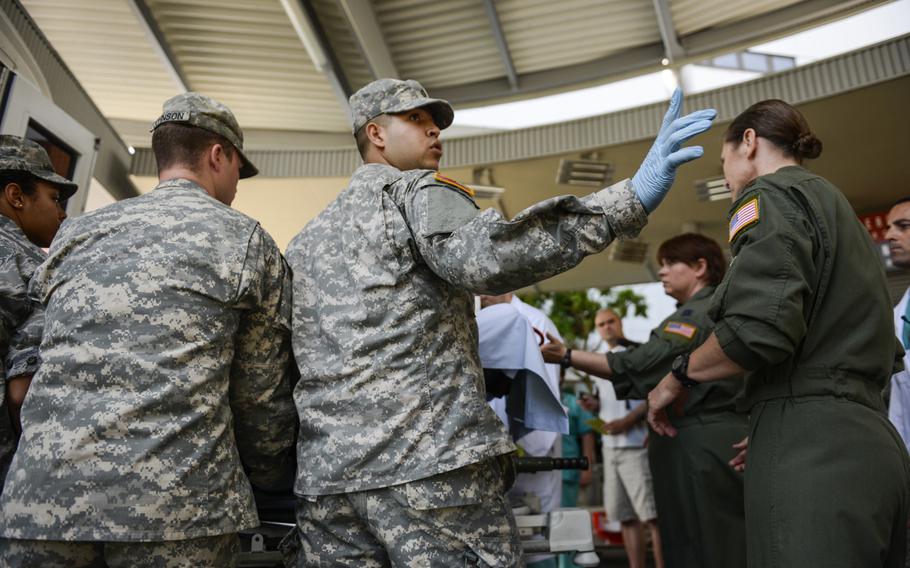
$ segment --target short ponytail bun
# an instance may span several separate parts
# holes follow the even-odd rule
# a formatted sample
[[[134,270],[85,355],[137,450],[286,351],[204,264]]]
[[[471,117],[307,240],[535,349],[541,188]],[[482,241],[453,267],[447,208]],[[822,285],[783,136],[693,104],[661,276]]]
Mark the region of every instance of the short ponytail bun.
[[[747,129],[753,129],[758,136],[770,141],[788,156],[792,156],[801,164],[803,160],[817,158],[822,153],[822,143],[812,132],[806,120],[798,110],[784,101],[777,99],[769,99],[755,103],[735,118],[727,130],[724,141],[738,147]]]
[[[800,135],[794,144],[793,151],[794,155],[801,159],[814,159],[820,156],[823,148],[822,142],[811,132],[807,132]]]

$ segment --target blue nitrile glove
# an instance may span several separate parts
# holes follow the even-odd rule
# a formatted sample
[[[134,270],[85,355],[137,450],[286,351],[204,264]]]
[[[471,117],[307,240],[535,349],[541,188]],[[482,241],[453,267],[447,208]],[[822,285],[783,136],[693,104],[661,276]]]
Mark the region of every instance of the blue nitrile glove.
[[[678,87],[673,93],[670,104],[654,143],[636,174],[632,178],[633,189],[648,213],[652,212],[657,207],[671,187],[675,177],[676,170],[680,165],[702,156],[705,150],[700,146],[681,148],[682,144],[692,137],[709,129],[716,114],[715,109],[706,109],[697,111],[678,119],[682,103],[682,91]]]

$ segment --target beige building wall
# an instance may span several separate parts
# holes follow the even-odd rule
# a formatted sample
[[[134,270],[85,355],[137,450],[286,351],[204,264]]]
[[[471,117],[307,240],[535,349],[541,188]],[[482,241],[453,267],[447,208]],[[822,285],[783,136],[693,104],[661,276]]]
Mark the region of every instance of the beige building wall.
[[[313,218],[332,201],[347,183],[347,178],[265,178],[256,177],[240,181],[233,207],[259,221],[283,251],[292,238]],[[156,186],[157,180],[151,177],[133,177],[133,181],[141,192],[148,192]]]

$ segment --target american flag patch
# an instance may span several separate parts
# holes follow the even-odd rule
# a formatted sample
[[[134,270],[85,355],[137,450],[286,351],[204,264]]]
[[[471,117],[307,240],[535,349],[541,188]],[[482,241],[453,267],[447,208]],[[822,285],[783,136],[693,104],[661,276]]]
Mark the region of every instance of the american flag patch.
[[[679,322],[672,321],[667,323],[664,329],[665,332],[679,335],[691,340],[697,332],[697,328],[691,325]]]
[[[759,205],[757,197],[750,200],[738,208],[731,218],[729,226],[729,235],[728,242],[732,242],[736,235],[746,227],[759,221]]]

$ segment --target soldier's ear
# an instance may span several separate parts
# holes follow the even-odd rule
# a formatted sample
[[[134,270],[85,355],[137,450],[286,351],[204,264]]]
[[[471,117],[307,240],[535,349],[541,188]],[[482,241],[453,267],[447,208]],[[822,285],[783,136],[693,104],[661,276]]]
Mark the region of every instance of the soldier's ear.
[[[698,258],[692,267],[695,272],[697,278],[704,278],[707,274],[708,264],[706,258]]]
[[[24,192],[19,184],[14,182],[11,182],[6,185],[3,190],[3,198],[11,207],[18,208],[22,207],[24,200]]]
[[[224,147],[220,144],[215,144],[212,148],[213,159],[220,163],[227,160],[227,154]]]
[[[751,128],[747,128],[743,134],[742,141],[740,145],[746,153],[746,157],[749,158],[753,157],[758,145],[758,136],[755,130]]]
[[[209,168],[215,171],[219,171],[224,167],[226,162],[230,162],[224,147],[218,142],[207,148],[204,158],[208,164]]]
[[[386,145],[386,136],[385,129],[380,124],[371,121],[364,126],[366,136],[372,145],[373,145],[383,150]]]

